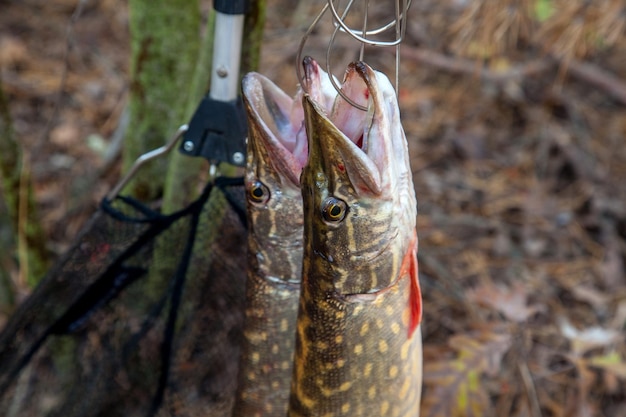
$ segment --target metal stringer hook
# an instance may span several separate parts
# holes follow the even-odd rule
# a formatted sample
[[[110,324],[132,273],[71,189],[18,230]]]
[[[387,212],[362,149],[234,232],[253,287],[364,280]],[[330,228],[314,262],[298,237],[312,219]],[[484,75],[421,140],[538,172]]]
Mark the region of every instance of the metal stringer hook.
[[[328,44],[326,52],[326,71],[332,75],[331,53],[338,32],[346,33],[360,44],[359,60],[364,60],[365,46],[395,47],[395,90],[398,95],[399,89],[400,45],[404,38],[406,31],[407,12],[413,0],[394,0],[395,12],[395,18],[389,22],[374,28],[368,28],[369,6],[370,0],[360,0],[361,8],[355,7],[355,0],[349,0],[340,13],[340,0],[328,0],[321,11],[315,18],[305,33],[301,40],[296,57],[296,70],[298,79],[303,88],[306,88],[304,84],[301,64],[303,51],[307,40],[326,12],[330,9],[334,30]],[[356,103],[343,92],[333,76],[329,78],[339,94],[348,102],[357,108],[367,112],[367,108]],[[361,13],[362,27],[358,29],[350,28],[346,22],[350,13]]]

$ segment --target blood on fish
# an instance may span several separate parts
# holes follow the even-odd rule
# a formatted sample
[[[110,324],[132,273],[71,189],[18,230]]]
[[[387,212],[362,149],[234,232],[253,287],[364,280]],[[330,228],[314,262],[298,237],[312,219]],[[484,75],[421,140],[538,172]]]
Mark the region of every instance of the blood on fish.
[[[409,308],[410,309],[409,332],[409,337],[410,339],[421,322],[422,314],[422,303],[421,290],[419,284],[419,277],[417,257],[417,236],[416,233],[411,242],[403,260],[400,272],[402,276],[409,275],[410,283]]]
[[[411,271],[410,275],[411,281],[411,288],[410,299],[409,299],[411,311],[409,326],[409,337],[411,337],[418,326],[420,325],[422,317],[422,303],[421,290],[419,284],[419,277],[417,257],[417,254],[414,248],[411,258]]]
[[[370,95],[369,89],[365,89],[364,94],[365,99],[368,100],[369,98],[369,93]]]
[[[363,140],[364,138],[362,134],[357,141],[355,143],[358,147],[362,149],[363,144]]]
[[[344,167],[343,163],[339,163],[338,162],[337,167],[341,172],[345,172],[345,165]]]

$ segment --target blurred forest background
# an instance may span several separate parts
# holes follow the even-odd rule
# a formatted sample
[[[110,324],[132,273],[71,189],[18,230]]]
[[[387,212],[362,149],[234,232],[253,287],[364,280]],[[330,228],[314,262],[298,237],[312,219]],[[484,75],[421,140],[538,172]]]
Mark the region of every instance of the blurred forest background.
[[[626,40],[626,4],[621,0],[413,0],[401,56],[399,99],[410,151],[419,208],[418,221],[420,276],[424,301],[425,387],[422,416],[626,416]],[[31,293],[33,283],[67,250],[104,195],[121,176],[123,139],[139,129],[129,125],[130,57],[129,13],[127,1],[0,0],[0,73],[2,88],[0,161],[6,167],[0,201],[0,330],[15,307]],[[320,9],[323,1],[268,0],[259,71],[292,95],[296,91],[295,56],[302,33]],[[156,145],[188,119],[191,110],[160,101],[156,107],[170,116]],[[332,26],[326,17],[304,50],[322,63]],[[340,77],[343,65],[357,57],[358,45],[346,38],[337,39],[333,72]],[[392,77],[393,50],[368,48],[364,60]],[[372,17],[387,18],[391,2],[372,2]],[[202,1],[199,25],[204,25],[212,2]],[[188,86],[198,82],[189,76],[176,80]],[[147,197],[162,197],[162,184]],[[207,167],[197,162],[192,169],[203,173]],[[7,126],[12,126],[13,144],[9,146]],[[196,97],[201,97],[207,86],[199,84]],[[11,212],[18,199],[21,212]],[[11,186],[20,191],[6,197]],[[164,170],[155,177],[165,182]]]

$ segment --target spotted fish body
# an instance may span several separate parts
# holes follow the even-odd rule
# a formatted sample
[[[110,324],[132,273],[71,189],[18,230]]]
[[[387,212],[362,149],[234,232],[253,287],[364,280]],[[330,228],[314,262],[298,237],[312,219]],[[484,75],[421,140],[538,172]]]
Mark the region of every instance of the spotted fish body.
[[[387,416],[415,417],[419,415],[422,375],[422,352],[419,325],[421,318],[421,298],[417,277],[417,239],[415,231],[416,203],[409,164],[407,147],[394,90],[386,77],[361,62],[348,67],[342,90],[354,101],[370,109],[366,112],[357,109],[338,96],[330,116],[312,96],[305,95],[303,102],[309,145],[309,158],[301,176],[304,216],[304,246],[301,294],[297,324],[296,347],[288,417]]]
[[[247,163],[245,179],[249,228],[248,247],[248,270],[244,334],[235,406],[233,412],[233,417],[276,416],[284,417],[286,413],[292,369],[302,256],[302,201],[298,178],[307,157],[307,140],[303,123],[302,94],[301,90],[293,100],[269,80],[260,74],[251,73],[244,78],[242,88],[249,124]],[[306,78],[316,97],[330,106],[336,93],[324,72],[312,61]]]

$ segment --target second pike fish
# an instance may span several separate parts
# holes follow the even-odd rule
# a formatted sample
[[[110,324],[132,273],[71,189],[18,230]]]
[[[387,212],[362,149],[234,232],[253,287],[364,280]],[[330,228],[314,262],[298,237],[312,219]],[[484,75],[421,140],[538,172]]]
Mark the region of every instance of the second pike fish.
[[[301,177],[304,213],[304,246],[301,294],[297,325],[296,349],[288,417],[340,417],[415,417],[419,415],[422,377],[422,348],[419,327],[421,316],[421,296],[418,281],[416,221],[416,203],[406,143],[394,89],[386,77],[363,63],[349,65],[342,90],[352,100],[370,110],[363,112],[338,96],[330,114],[314,96],[304,95],[304,108],[309,147],[309,158]]]
[[[299,184],[300,173],[307,158],[307,142],[302,104],[302,89],[293,100],[267,78],[257,73],[250,73],[244,78],[242,88],[249,125],[247,160],[245,180],[249,229],[248,246],[248,271],[243,345],[233,417],[286,416],[292,370],[302,260],[302,199]],[[326,74],[309,58],[305,80],[308,90],[322,106],[331,107],[336,93]]]

